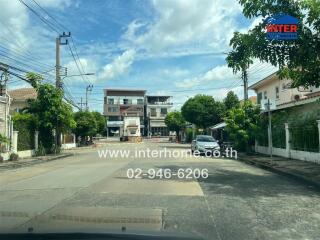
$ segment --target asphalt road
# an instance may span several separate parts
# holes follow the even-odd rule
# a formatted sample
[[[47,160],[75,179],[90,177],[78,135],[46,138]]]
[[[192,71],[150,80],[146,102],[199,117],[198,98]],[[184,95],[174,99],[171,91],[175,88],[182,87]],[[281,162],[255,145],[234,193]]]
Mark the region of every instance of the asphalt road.
[[[320,193],[312,187],[296,181],[231,159],[182,156],[170,156],[169,151],[184,151],[188,145],[147,142],[137,144],[131,143],[110,143],[102,148],[76,151],[74,156],[54,161],[13,170],[1,171],[0,176],[0,232],[20,232],[31,231],[35,232],[58,231],[109,231],[119,230],[127,232],[163,232],[171,234],[182,233],[198,236],[207,239],[320,239]],[[163,169],[170,169],[171,174],[188,169],[207,169],[209,174],[208,178],[192,179],[181,178],[172,175],[168,179],[158,176],[151,180],[148,171]],[[110,156],[100,158],[98,151],[102,149],[131,151],[130,157]],[[143,151],[147,155],[146,150],[155,151],[167,151],[167,156],[137,156],[137,151]],[[127,169],[142,169],[141,178],[131,179],[127,176]]]

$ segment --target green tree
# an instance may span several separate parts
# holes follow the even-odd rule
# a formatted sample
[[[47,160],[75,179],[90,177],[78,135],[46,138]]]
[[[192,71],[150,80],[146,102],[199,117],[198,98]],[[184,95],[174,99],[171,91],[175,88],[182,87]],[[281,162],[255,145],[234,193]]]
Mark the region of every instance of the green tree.
[[[234,72],[241,71],[248,67],[252,63],[252,59],[256,58],[263,62],[267,62],[279,67],[279,73],[280,78],[292,78],[294,86],[309,86],[311,85],[320,86],[320,80],[320,2],[315,0],[300,0],[302,1],[286,0],[254,1],[249,0],[238,0],[243,7],[243,12],[244,16],[250,19],[257,17],[262,17],[262,22],[246,33],[235,32],[230,44],[233,49],[228,55],[226,59],[229,67],[233,68]],[[265,20],[269,17],[281,13],[286,13],[299,19],[298,30],[298,39],[290,41],[280,40],[267,40],[265,32],[266,22]]]
[[[30,84],[33,88],[38,89],[38,88],[41,84],[41,83],[43,80],[43,76],[39,74],[32,72],[30,72],[26,74],[26,78]]]
[[[99,134],[104,135],[106,126],[106,119],[100,112],[94,111],[92,113],[95,119],[97,127],[97,134]]]
[[[186,123],[185,120],[182,115],[181,112],[177,111],[173,111],[168,113],[165,119],[165,123],[168,128],[171,131],[175,131],[176,133],[177,138],[179,135],[180,130],[184,127],[185,127]]]
[[[238,96],[232,91],[229,91],[226,97],[227,98],[224,98],[223,102],[225,106],[225,109],[228,111],[233,108],[238,108],[240,104]]]
[[[241,107],[231,109],[228,115],[225,119],[226,125],[227,123],[226,129],[230,136],[230,138],[234,141],[236,149],[241,151],[245,150],[246,151],[250,151],[251,146],[254,145],[255,136],[257,135],[259,131],[258,122],[260,114],[260,109],[256,106],[251,103],[251,101],[245,101]]]
[[[30,82],[37,83],[32,85],[36,88],[37,94],[37,98],[33,100],[28,101],[29,105],[26,111],[34,115],[36,124],[39,131],[39,140],[46,150],[46,152],[52,152],[59,149],[54,149],[53,129],[58,130],[57,132],[66,133],[70,132],[76,125],[76,124],[73,118],[73,114],[72,107],[67,103],[63,101],[63,94],[62,90],[58,89],[53,86],[49,84],[41,84],[40,80],[42,79],[40,75],[34,74],[27,74],[27,78]]]
[[[224,107],[223,103],[215,101],[212,96],[204,95],[196,95],[196,96],[187,100],[184,104],[181,109],[182,115],[187,121],[194,124],[199,127],[207,129],[206,128],[218,123],[222,121],[222,118],[224,114]]]
[[[93,113],[88,111],[79,111],[74,114],[74,118],[76,123],[76,129],[75,127],[74,132],[78,138],[78,136],[82,137],[82,140],[84,140],[84,137],[88,136],[91,137],[96,135],[98,130],[97,122]]]

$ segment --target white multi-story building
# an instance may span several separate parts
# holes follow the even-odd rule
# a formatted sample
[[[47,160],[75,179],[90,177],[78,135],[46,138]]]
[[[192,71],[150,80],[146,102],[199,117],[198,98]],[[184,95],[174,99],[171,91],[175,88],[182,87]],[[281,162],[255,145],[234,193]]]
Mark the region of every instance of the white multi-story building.
[[[166,125],[165,124],[165,118],[167,114],[167,113],[171,111],[173,105],[171,101],[172,96],[155,96],[150,95],[146,96],[146,115],[148,130],[147,132],[149,136],[169,136],[169,131]]]

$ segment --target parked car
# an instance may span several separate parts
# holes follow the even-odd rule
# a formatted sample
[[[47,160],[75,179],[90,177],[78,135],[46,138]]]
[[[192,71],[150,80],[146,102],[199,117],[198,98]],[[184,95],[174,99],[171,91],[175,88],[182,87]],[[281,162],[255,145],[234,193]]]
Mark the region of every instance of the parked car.
[[[195,139],[195,140],[192,141],[191,146],[191,151],[192,153],[197,150],[201,153],[212,152],[216,150],[220,150],[220,147],[217,141],[212,136],[208,135],[197,135]]]

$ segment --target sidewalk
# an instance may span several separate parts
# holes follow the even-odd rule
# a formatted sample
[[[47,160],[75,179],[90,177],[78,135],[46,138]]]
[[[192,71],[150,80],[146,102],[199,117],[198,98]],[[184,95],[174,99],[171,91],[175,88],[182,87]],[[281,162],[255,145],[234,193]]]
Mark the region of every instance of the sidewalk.
[[[242,154],[238,154],[238,160],[242,161],[249,164],[277,173],[288,176],[315,186],[320,188],[320,165],[315,163],[298,160],[284,158],[275,156],[271,160],[270,156],[258,154],[253,155],[249,155],[241,153]]]
[[[31,166],[37,164],[51,161],[59,159],[68,157],[74,155],[73,153],[59,153],[61,154],[53,155],[53,154],[42,156],[18,159],[17,161],[4,161],[0,163],[0,171],[4,170],[21,168],[22,167]]]

